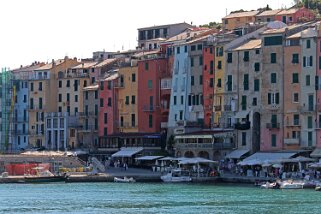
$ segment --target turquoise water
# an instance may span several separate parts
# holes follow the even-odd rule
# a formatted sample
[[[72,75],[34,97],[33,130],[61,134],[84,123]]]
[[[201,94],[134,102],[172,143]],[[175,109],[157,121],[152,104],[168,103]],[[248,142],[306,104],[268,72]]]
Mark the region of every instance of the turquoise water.
[[[321,192],[317,192],[313,190],[265,190],[250,186],[222,185],[196,184],[147,184],[139,183],[131,184],[109,183],[82,183],[70,184],[60,183],[58,184],[4,184],[0,185],[0,213],[112,213],[173,213],[177,214],[184,213],[294,213],[321,213]]]

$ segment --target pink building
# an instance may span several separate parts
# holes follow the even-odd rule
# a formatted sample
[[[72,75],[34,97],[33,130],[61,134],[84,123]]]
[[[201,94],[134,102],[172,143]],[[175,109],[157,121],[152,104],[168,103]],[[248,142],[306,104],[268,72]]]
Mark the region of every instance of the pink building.
[[[315,15],[313,11],[308,9],[304,7],[300,8],[294,8],[287,10],[283,10],[276,15],[275,20],[285,22],[283,23],[290,24],[302,22],[305,22],[310,21],[315,19]]]

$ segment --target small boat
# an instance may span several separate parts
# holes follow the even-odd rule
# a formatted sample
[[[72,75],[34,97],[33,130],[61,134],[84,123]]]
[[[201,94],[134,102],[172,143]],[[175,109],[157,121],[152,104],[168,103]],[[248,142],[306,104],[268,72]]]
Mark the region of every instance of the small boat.
[[[303,188],[305,184],[303,181],[297,181],[289,180],[287,181],[282,181],[280,184],[280,189],[303,189]]]
[[[173,169],[172,171],[163,176],[161,176],[161,180],[164,182],[171,182],[175,183],[182,182],[191,182],[192,180],[192,179],[188,171],[186,171],[179,169]]]
[[[120,178],[114,177],[114,182],[121,183],[133,183],[137,181],[132,177],[130,178],[124,177],[125,178]]]
[[[36,170],[36,175],[29,175],[24,177],[25,184],[26,183],[40,183],[57,182],[64,182],[66,178],[66,176],[62,175],[56,175],[52,174],[49,170],[46,170],[42,167],[35,167],[34,170]]]
[[[266,189],[279,189],[280,187],[279,183],[277,182],[269,183],[271,182],[266,182],[266,183],[261,185],[260,187]]]

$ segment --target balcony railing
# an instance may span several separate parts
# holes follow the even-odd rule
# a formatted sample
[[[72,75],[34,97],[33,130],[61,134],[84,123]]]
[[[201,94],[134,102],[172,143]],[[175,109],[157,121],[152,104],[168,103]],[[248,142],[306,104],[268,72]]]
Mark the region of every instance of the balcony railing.
[[[280,123],[267,123],[266,126],[266,128],[271,129],[280,129]]]
[[[288,139],[284,139],[284,143],[288,145],[299,145],[300,143],[300,139],[298,138],[290,138]]]
[[[246,130],[250,129],[251,125],[251,124],[249,121],[244,123],[240,122],[242,123],[237,123],[234,125],[235,129],[240,130]]]
[[[125,86],[124,82],[115,82],[114,84],[114,88],[124,88]]]
[[[301,113],[311,113],[315,111],[316,107],[317,106],[298,106],[298,111]]]
[[[298,127],[301,126],[300,121],[301,120],[293,120],[293,122],[288,121],[286,124],[287,127],[298,126]]]
[[[222,110],[222,106],[220,105],[218,106],[214,106],[215,111],[221,111]]]
[[[151,112],[155,111],[156,107],[157,106],[149,105],[144,105],[143,107],[143,111],[146,112]]]
[[[223,149],[231,149],[235,148],[235,147],[234,143],[176,143],[175,146],[176,148],[181,149],[214,149],[218,150]]]

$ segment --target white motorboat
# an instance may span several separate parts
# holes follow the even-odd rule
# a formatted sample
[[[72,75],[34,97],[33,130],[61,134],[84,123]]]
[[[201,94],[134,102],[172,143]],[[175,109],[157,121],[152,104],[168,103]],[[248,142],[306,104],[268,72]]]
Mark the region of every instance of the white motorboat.
[[[305,184],[303,181],[295,181],[289,180],[287,181],[282,181],[280,184],[280,189],[303,189],[303,188]]]
[[[123,177],[125,178],[120,178],[114,177],[114,182],[123,183],[133,183],[137,181],[135,179],[131,177],[132,178]]]
[[[161,176],[161,180],[164,182],[171,182],[175,183],[182,182],[191,182],[192,180],[192,179],[189,172],[184,170],[178,169],[173,169],[172,171],[163,176]]]
[[[266,183],[261,185],[260,187],[264,189],[279,189],[280,186],[279,185],[277,182],[269,183],[271,182],[266,182]]]

